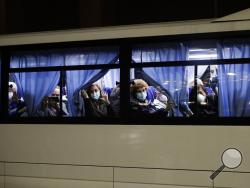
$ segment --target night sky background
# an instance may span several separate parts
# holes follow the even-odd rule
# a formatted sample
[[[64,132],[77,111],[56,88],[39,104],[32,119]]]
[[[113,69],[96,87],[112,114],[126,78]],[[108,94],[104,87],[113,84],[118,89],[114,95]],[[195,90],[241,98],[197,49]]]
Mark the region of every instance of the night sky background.
[[[53,30],[93,27],[106,26],[159,22],[174,21],[213,18],[221,17],[250,7],[250,0],[176,0],[172,1],[168,0],[143,0],[64,0],[0,0],[0,34],[27,32]]]

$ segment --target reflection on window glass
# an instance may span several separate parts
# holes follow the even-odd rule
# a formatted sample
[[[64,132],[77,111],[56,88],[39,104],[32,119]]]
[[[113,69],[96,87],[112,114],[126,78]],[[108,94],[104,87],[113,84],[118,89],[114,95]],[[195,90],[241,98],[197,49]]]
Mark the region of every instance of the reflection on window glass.
[[[189,84],[194,78],[194,67],[192,66],[183,67],[157,67],[138,69],[139,68],[132,69],[134,72],[134,80],[131,76],[131,104],[130,104],[132,113],[130,114],[136,117],[152,117],[156,118],[175,117],[189,117],[195,115],[192,111],[189,106],[190,105],[189,96]]]
[[[60,93],[60,89],[58,85],[60,77],[60,72],[56,71],[54,72],[36,72],[18,73],[14,73],[10,74],[9,87],[9,94],[8,92],[9,100],[9,109],[8,107],[9,116],[14,117],[30,117],[59,116],[61,112],[60,111],[60,99],[59,97]]]
[[[108,70],[88,70],[70,71],[66,71],[66,83],[68,103],[69,110],[70,116],[75,117],[87,117],[91,118],[106,117],[118,117],[120,113],[120,73],[119,69],[112,69]]]
[[[16,68],[39,67],[62,66],[87,65],[107,64],[118,63],[118,50],[115,48],[87,48],[86,49],[82,49],[60,50],[37,51],[21,53],[15,53],[11,55],[11,59],[10,68]]]

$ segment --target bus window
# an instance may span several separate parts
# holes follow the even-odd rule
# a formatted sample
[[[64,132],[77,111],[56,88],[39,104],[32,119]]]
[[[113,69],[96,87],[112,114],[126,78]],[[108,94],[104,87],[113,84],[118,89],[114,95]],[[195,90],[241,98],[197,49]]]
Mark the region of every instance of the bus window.
[[[223,65],[219,65],[218,68],[218,100],[219,116],[222,117],[249,117],[250,115],[250,94],[249,96],[250,88],[250,64],[227,64]]]
[[[86,117],[90,118],[103,117],[118,117],[120,114],[120,73],[119,69],[110,69],[106,70],[94,69],[89,70],[66,71],[66,84],[70,117]]]
[[[18,52],[12,53],[11,57],[10,68],[21,68],[42,67],[55,67],[64,66],[95,65],[115,63],[119,63],[118,58],[118,49],[109,47],[102,48],[83,48],[63,50],[50,50],[38,51]]]
[[[60,78],[60,71],[51,71],[49,72],[26,72],[14,73],[10,74],[9,87],[9,104],[8,111],[10,117],[55,117],[60,115],[60,88],[58,87]]]
[[[9,116],[14,117],[85,117],[84,102],[92,102],[92,100],[83,100],[83,91],[86,90],[89,99],[91,98],[88,88],[91,84],[96,84],[96,86],[100,87],[100,97],[101,101],[107,103],[108,107],[110,107],[115,103],[111,103],[112,95],[114,93],[107,93],[119,86],[115,84],[119,82],[119,69],[109,69],[109,67],[119,63],[118,58],[119,53],[116,47],[92,47],[90,48],[84,48],[51,50],[20,52],[15,52],[11,53],[10,62],[10,69],[11,73],[9,79]],[[118,117],[119,112],[119,108],[117,108],[113,114]],[[101,113],[98,105],[96,114]],[[100,66],[104,68],[98,69],[92,66]],[[94,104],[91,103],[92,107],[98,104]]]
[[[200,117],[250,117],[250,99],[249,95],[250,87],[250,64],[225,64],[221,65],[206,65],[198,66],[197,91],[197,105],[191,105],[191,109],[194,111],[197,111],[197,115]],[[193,90],[192,91],[190,96],[195,99]]]
[[[134,79],[131,79],[130,87],[131,89],[131,105],[130,103],[132,114],[136,116],[149,116],[161,118],[172,117],[190,117],[194,115],[194,114],[188,106],[195,101],[189,101],[189,80],[194,80],[194,66],[179,66],[177,67],[154,67],[138,69],[137,68],[133,69],[134,71]]]

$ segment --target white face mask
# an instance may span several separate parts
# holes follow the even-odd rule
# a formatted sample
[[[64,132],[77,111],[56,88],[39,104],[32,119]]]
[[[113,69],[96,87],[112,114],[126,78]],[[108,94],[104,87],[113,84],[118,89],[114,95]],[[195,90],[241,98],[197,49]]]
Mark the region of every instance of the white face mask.
[[[10,100],[11,100],[14,94],[13,92],[8,92],[9,101]]]
[[[205,102],[206,96],[203,95],[199,93],[197,96],[197,101],[200,103]]]
[[[137,92],[136,94],[136,98],[140,101],[145,101],[147,96],[147,92],[145,91],[143,92]]]
[[[96,92],[91,93],[91,98],[95,100],[98,100],[100,97],[100,91]]]

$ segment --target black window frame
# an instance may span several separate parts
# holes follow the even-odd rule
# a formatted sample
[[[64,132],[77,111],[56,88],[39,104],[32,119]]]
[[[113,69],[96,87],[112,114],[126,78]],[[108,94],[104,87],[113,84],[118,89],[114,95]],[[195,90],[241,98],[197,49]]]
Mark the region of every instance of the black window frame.
[[[236,32],[221,32],[215,33],[193,34],[182,35],[164,36],[139,37],[133,38],[109,39],[86,41],[64,42],[41,44],[31,44],[8,46],[0,47],[1,52],[2,68],[1,80],[3,91],[7,91],[8,87],[8,76],[10,72],[27,72],[48,71],[61,70],[59,71],[74,70],[99,69],[111,69],[118,68],[120,69],[121,105],[121,113],[120,118],[104,118],[88,119],[76,117],[60,117],[50,118],[40,117],[14,118],[8,116],[8,96],[7,92],[2,92],[1,99],[3,108],[1,109],[0,122],[2,124],[82,124],[120,124],[133,125],[137,124],[146,125],[230,125],[248,125],[250,117],[218,117],[214,118],[208,117],[191,117],[187,118],[179,117],[171,117],[164,120],[148,119],[141,119],[131,118],[129,115],[130,87],[129,89],[130,77],[130,68],[178,66],[195,66],[196,70],[198,65],[227,64],[239,64],[250,63],[250,58],[234,59],[197,60],[163,62],[132,63],[132,47],[140,44],[149,44],[163,42],[178,42],[194,40],[206,40],[238,38],[250,37],[250,31],[238,31]],[[52,67],[17,68],[10,69],[10,56],[12,52],[32,51],[33,50],[67,49],[72,48],[97,47],[104,47],[107,46],[114,46],[119,47],[119,64],[82,65],[78,66]]]
[[[3,77],[2,72],[3,66],[2,59],[3,61],[2,56],[1,50],[0,52],[0,91],[1,89],[0,96],[0,114],[4,113],[3,112],[2,96],[3,91],[2,93],[2,90],[3,83],[2,80],[3,82]]]

